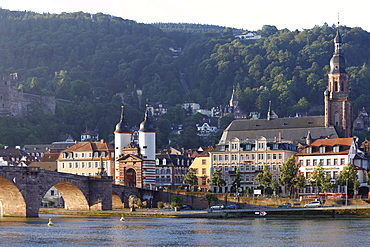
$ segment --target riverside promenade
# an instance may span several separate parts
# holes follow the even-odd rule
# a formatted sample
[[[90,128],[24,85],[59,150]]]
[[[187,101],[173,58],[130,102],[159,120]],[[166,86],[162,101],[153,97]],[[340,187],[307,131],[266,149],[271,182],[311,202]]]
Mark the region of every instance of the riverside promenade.
[[[157,217],[180,218],[232,218],[255,217],[277,218],[282,217],[305,218],[326,217],[330,218],[357,217],[370,217],[370,205],[352,205],[350,206],[330,206],[315,208],[294,207],[288,208],[266,207],[267,206],[238,209],[234,209],[212,210],[211,212],[205,209],[203,210],[183,210],[177,211],[169,209],[137,209],[131,213],[129,209],[100,211],[91,211],[69,210],[54,208],[41,208],[39,214],[46,214],[75,215],[86,216],[129,217]]]

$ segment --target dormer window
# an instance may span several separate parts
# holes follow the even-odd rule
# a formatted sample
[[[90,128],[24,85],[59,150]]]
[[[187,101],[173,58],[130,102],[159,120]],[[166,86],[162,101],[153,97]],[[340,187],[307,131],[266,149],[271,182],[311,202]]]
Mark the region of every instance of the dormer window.
[[[278,149],[278,144],[273,144],[273,149],[276,150]]]
[[[251,150],[251,144],[248,144],[244,147],[246,147],[246,150]]]
[[[321,153],[325,153],[326,149],[325,146],[320,146],[319,149],[320,154]]]
[[[340,146],[338,145],[333,147],[333,152],[338,153],[340,150]]]
[[[306,153],[312,153],[312,147],[307,147],[306,149]]]

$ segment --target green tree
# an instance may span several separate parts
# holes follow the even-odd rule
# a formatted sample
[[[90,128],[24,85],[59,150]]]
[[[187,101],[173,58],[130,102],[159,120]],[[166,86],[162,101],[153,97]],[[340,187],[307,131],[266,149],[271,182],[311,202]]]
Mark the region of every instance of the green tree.
[[[353,190],[356,191],[358,190],[360,184],[359,183],[358,179],[357,172],[354,168],[354,165],[350,163],[348,163],[343,169],[340,173],[337,182],[338,185],[343,186],[348,185],[348,188]]]
[[[325,179],[326,174],[325,169],[324,169],[322,164],[320,163],[319,163],[312,173],[311,176],[310,182],[311,186],[316,186],[316,187],[318,191],[318,187],[322,187],[321,186]]]
[[[183,200],[182,196],[177,195],[173,195],[172,197],[171,195],[171,199],[170,206],[174,208],[176,209],[174,210],[177,210],[181,208],[183,204]]]
[[[292,193],[293,186],[295,185],[295,179],[298,174],[299,170],[299,168],[295,163],[294,157],[292,157],[287,160],[287,161],[283,163],[281,168],[280,171],[280,184],[285,187],[286,193],[288,190],[289,195],[293,194]]]
[[[240,185],[241,185],[241,179],[240,170],[238,169],[236,169],[236,174],[235,178],[232,183],[232,187],[234,188],[234,192],[237,193],[238,193]]]
[[[304,188],[306,184],[306,178],[305,178],[303,173],[298,173],[293,179],[293,184],[294,184],[293,186],[297,189],[304,189]]]
[[[182,176],[184,176],[183,181],[184,184],[188,184],[190,187],[194,187],[194,186],[198,185],[198,177],[196,175],[195,170],[194,168],[190,168],[188,172],[184,175]]]
[[[214,171],[211,178],[211,184],[218,187],[219,188],[219,192],[221,191],[221,187],[226,185],[226,183],[224,179],[222,179],[222,170],[220,169],[218,169]]]
[[[279,180],[275,178],[273,178],[271,182],[271,186],[272,190],[276,193],[274,194],[278,194],[280,190],[280,187]]]
[[[131,211],[135,211],[135,206],[138,202],[139,199],[138,198],[136,195],[130,195],[128,199],[129,203],[129,207],[133,210]]]
[[[272,176],[270,171],[267,166],[268,165],[263,166],[262,172],[257,174],[254,180],[260,185],[263,186],[264,191],[264,195],[265,193],[266,188],[270,186],[272,180]]]
[[[217,203],[218,201],[218,199],[216,195],[210,192],[208,192],[202,196],[201,199],[202,201],[206,201],[208,205],[208,208],[210,208],[211,201],[212,202],[213,202]]]

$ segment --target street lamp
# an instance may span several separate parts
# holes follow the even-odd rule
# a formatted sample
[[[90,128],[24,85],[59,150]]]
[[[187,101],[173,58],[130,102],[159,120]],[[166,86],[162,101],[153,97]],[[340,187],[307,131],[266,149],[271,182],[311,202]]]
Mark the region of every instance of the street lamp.
[[[348,206],[348,178],[346,178],[346,206]]]

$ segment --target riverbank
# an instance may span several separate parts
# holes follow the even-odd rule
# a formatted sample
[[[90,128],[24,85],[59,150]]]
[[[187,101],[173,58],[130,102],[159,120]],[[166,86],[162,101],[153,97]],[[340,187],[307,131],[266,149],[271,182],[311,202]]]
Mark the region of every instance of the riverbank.
[[[310,209],[304,208],[290,208],[286,209],[268,208],[239,209],[237,210],[214,210],[213,212],[209,212],[206,210],[187,210],[177,211],[165,209],[137,209],[131,213],[129,209],[101,211],[84,211],[68,210],[56,208],[41,208],[39,214],[52,214],[67,215],[111,217],[156,217],[179,218],[234,218],[255,217],[278,218],[370,218],[370,207],[366,206],[357,207],[334,207],[314,208]]]

